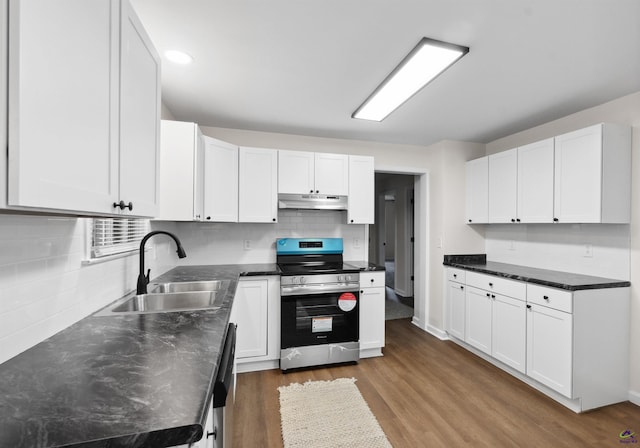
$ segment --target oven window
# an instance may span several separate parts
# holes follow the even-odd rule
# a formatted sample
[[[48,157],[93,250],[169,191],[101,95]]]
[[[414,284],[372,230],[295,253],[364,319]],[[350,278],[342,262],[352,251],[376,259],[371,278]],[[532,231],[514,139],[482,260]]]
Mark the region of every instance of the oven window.
[[[345,306],[344,295],[340,293],[329,293],[298,296],[282,296],[281,335],[282,348],[330,343],[350,342],[359,340],[358,293],[347,293],[353,300]],[[344,299],[339,305],[340,297]]]

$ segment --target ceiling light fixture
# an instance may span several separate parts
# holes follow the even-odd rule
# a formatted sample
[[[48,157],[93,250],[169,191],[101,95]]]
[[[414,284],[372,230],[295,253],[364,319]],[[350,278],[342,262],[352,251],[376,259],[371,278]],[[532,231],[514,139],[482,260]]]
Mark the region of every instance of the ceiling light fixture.
[[[469,52],[469,48],[424,37],[418,44],[387,77],[352,115],[353,118],[376,121],[381,121],[459,59]]]
[[[186,53],[181,51],[175,50],[169,50],[164,53],[166,58],[171,62],[178,64],[184,65],[189,64],[193,62],[193,57]]]

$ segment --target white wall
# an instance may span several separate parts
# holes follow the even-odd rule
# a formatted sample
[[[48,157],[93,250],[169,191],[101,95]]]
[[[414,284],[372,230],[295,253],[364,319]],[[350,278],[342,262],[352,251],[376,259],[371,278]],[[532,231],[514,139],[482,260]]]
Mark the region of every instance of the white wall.
[[[511,230],[504,226],[487,226],[487,258],[498,260],[512,260],[518,264],[531,263],[539,267],[558,266],[565,270],[608,276],[631,280],[631,309],[630,390],[635,403],[640,405],[640,198],[638,194],[640,190],[640,92],[621,98],[492,142],[487,145],[487,155],[602,122],[627,124],[633,127],[632,142],[632,221],[630,225],[578,226],[525,226],[520,230]],[[593,241],[593,259],[587,259],[581,256],[582,242]],[[517,249],[511,254],[504,250],[503,243],[510,238],[514,238]],[[630,250],[625,250],[622,246],[630,238]],[[545,252],[549,254],[543,266]],[[526,256],[530,251],[532,258]]]
[[[107,262],[84,266],[87,219],[77,218],[31,216],[0,214],[0,363],[5,361],[47,338],[120,297],[135,288],[138,271],[138,255],[133,255]],[[152,247],[147,264],[156,275],[171,267],[172,261],[168,258],[170,264],[156,257]],[[158,242],[160,248],[167,242]]]

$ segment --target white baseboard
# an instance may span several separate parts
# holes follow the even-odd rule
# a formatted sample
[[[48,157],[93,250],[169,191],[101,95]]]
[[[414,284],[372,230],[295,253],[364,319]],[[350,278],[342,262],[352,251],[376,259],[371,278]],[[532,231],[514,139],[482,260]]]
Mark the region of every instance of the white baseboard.
[[[634,391],[629,391],[629,401],[634,404],[638,406],[640,406],[640,392]]]
[[[450,339],[447,332],[431,325],[428,325],[426,331],[441,340],[448,340]]]
[[[238,361],[236,367],[236,373],[242,373],[258,371],[266,370],[279,369],[279,360],[264,360],[262,361],[246,362]]]
[[[420,319],[414,315],[411,322],[412,324],[425,331],[426,331],[426,328],[424,328]]]

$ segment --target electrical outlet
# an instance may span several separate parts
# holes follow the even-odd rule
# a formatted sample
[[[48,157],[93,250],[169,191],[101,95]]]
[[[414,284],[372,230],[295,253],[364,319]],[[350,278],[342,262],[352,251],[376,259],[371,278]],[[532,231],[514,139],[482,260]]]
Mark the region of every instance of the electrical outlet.
[[[593,248],[592,244],[585,244],[584,247],[583,257],[587,257],[589,258],[593,257]]]
[[[244,240],[244,250],[251,250],[252,248],[252,241],[250,240]]]
[[[438,237],[437,240],[437,248],[442,248],[443,246],[443,241],[442,237]]]
[[[509,240],[508,245],[508,249],[511,250],[515,250],[515,241],[513,240]]]
[[[356,237],[353,241],[353,247],[357,249],[358,248],[360,248],[360,240],[357,238]]]

